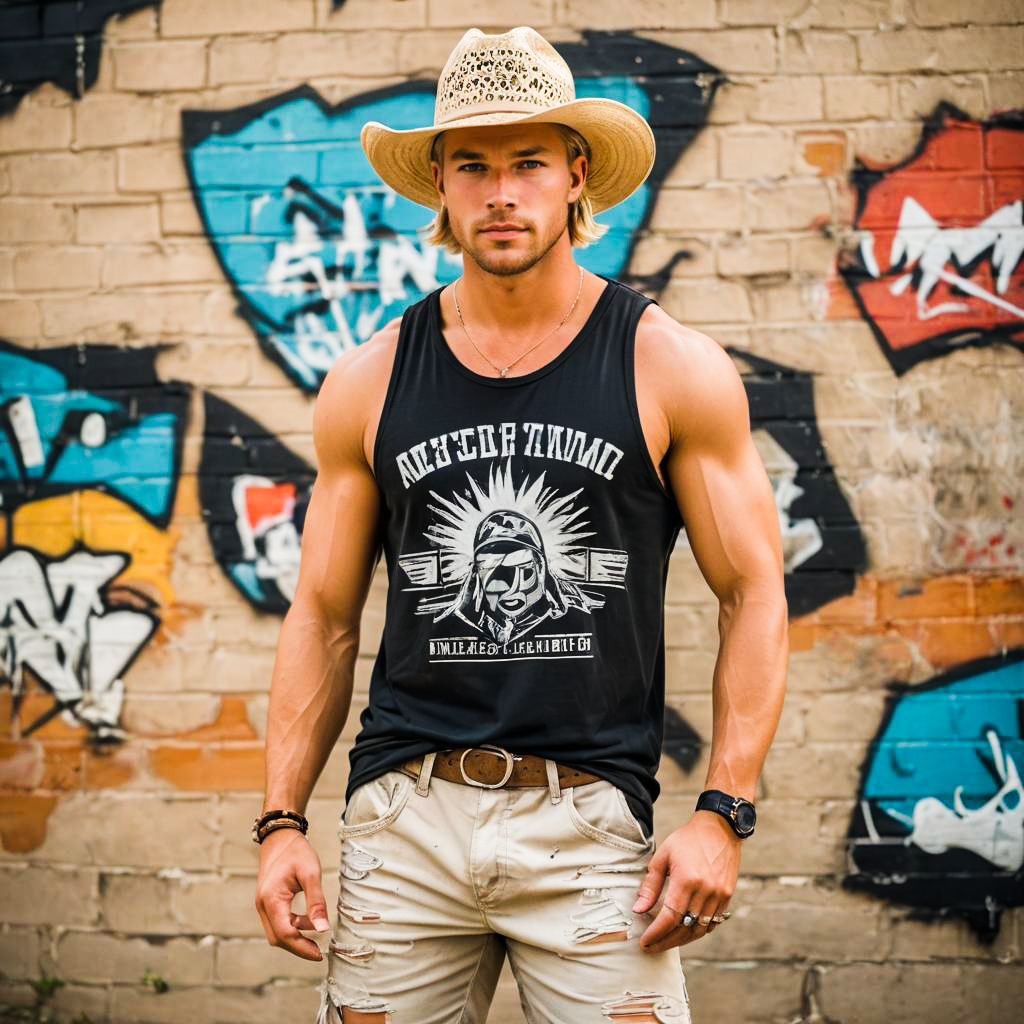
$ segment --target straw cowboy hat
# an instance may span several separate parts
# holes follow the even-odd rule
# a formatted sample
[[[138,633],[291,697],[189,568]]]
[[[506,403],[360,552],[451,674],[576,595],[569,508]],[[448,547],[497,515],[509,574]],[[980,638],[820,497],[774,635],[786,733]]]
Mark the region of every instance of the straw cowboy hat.
[[[656,146],[652,130],[643,116],[621,102],[605,98],[576,99],[572,73],[562,56],[536,31],[523,25],[503,34],[487,35],[474,27],[466,32],[451,54],[439,78],[433,126],[397,131],[373,120],[363,125],[360,141],[370,162],[382,180],[400,194],[435,211],[441,208],[430,167],[430,151],[434,136],[448,129],[508,124],[559,123],[577,130],[588,142],[592,151],[587,180],[594,213],[623,202],[643,183],[652,169]]]

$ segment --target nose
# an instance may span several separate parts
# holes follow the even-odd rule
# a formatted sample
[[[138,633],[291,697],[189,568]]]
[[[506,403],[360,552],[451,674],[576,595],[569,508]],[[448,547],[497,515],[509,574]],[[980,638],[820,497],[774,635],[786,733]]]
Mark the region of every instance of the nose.
[[[516,201],[512,187],[512,174],[499,170],[494,174],[492,194],[488,202],[489,209],[513,209],[516,205]]]

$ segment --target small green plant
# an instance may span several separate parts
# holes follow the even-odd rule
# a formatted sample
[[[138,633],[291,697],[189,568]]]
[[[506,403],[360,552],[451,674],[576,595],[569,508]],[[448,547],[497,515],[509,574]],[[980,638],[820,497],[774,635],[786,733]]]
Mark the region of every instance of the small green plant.
[[[168,982],[160,975],[147,968],[143,977],[143,983],[152,988],[156,993],[161,994],[167,992],[170,987]]]
[[[58,1019],[54,1011],[46,1005],[58,989],[64,986],[65,982],[57,977],[44,974],[36,981],[31,981],[30,984],[35,994],[34,1006],[18,1006],[0,1005],[0,1024],[58,1024]],[[93,1024],[91,1018],[83,1010],[69,1024]]]
[[[37,1001],[44,1002],[53,996],[56,990],[65,985],[64,981],[55,976],[49,976],[44,974],[36,981],[30,982],[36,994]]]

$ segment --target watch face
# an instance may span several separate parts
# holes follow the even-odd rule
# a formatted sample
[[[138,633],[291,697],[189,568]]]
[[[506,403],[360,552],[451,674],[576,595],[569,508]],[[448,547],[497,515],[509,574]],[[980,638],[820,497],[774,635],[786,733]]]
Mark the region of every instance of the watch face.
[[[748,833],[754,829],[756,821],[756,813],[754,807],[748,803],[741,803],[736,810],[736,824],[739,832],[744,833]]]

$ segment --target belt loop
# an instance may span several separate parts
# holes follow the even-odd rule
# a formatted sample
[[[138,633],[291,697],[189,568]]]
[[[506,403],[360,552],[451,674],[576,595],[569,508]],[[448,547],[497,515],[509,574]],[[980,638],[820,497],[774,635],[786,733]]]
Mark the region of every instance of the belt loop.
[[[554,804],[559,803],[562,798],[557,765],[553,760],[545,759],[545,764],[551,801]]]
[[[434,762],[436,757],[436,752],[430,752],[424,756],[416,784],[415,791],[419,796],[426,797],[428,793],[429,784],[433,769]]]

